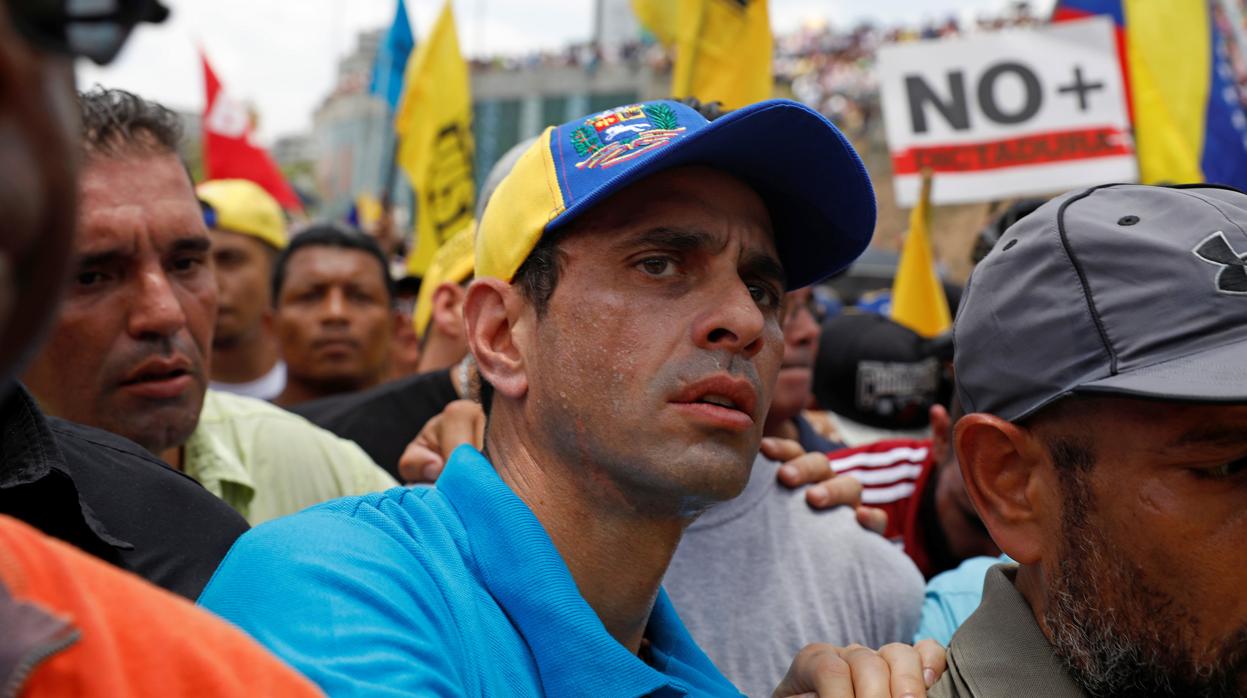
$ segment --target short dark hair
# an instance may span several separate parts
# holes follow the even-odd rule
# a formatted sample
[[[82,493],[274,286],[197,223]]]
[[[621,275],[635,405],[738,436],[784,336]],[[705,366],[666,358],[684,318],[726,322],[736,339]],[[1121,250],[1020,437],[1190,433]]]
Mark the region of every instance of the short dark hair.
[[[113,156],[133,151],[176,154],[183,137],[182,125],[176,113],[161,105],[127,91],[96,86],[87,92],[79,93],[78,99],[81,121],[81,145],[85,155]]]
[[[395,282],[391,277],[385,256],[375,239],[359,230],[337,222],[319,222],[311,225],[294,235],[290,242],[278,255],[274,265],[272,279],[272,300],[275,307],[278,303],[281,291],[283,287],[290,258],[299,250],[310,247],[331,247],[365,252],[376,259],[389,302],[393,305],[396,294]]]
[[[543,235],[513,277],[512,284],[518,288],[521,294],[533,306],[538,319],[543,318],[548,310],[549,303],[557,286],[565,257],[560,247],[560,242],[566,238],[569,232],[567,227]],[[478,370],[479,382],[479,400],[487,418],[490,413],[493,394],[493,387]]]

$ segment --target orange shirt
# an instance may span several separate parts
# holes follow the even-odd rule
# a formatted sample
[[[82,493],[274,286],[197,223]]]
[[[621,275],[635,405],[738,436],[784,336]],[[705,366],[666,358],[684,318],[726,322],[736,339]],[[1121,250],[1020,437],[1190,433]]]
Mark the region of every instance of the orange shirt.
[[[0,617],[7,630],[0,634],[0,686],[28,670],[20,696],[262,696],[322,696],[314,685],[233,626],[189,602],[43,534],[12,517],[0,516]]]

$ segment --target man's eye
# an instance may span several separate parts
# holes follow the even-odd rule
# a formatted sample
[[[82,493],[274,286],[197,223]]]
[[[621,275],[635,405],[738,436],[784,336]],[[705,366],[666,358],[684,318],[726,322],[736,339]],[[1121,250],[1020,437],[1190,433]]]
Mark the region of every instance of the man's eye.
[[[171,265],[175,271],[189,271],[203,264],[203,260],[196,257],[186,257],[174,259]]]
[[[672,275],[676,269],[673,260],[668,257],[651,257],[640,261],[638,264],[644,272],[653,276],[663,277]]]
[[[770,308],[778,306],[780,297],[778,293],[764,285],[750,284],[748,286],[752,298],[760,307]]]
[[[1226,463],[1216,467],[1208,469],[1201,469],[1196,472],[1201,476],[1205,478],[1214,480],[1231,478],[1242,473],[1247,464],[1247,458],[1240,458],[1240,459]]]
[[[75,278],[75,282],[78,286],[85,287],[89,287],[97,285],[106,280],[106,276],[102,272],[94,271],[85,271],[77,274]]]

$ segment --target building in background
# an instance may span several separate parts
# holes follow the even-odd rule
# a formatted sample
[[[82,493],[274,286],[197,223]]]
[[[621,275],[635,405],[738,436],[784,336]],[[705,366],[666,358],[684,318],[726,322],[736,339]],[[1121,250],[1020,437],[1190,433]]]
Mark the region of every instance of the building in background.
[[[280,137],[275,141],[271,150],[271,155],[290,184],[304,202],[306,208],[313,210],[319,208],[320,196],[316,178],[316,169],[317,157],[316,144],[312,136],[305,134],[293,134]]]
[[[533,52],[527,55],[473,60],[472,77],[476,146],[476,176],[479,184],[499,157],[520,140],[537,135],[547,126],[560,124],[582,115],[627,103],[665,97],[669,91],[669,64],[662,50],[641,44],[641,30],[628,0],[595,0],[593,40],[554,51]]]
[[[359,33],[354,51],[339,61],[336,85],[314,113],[311,139],[316,157],[315,184],[321,198],[320,217],[342,218],[349,211],[357,196],[368,195],[381,199],[394,151],[394,138],[392,117],[385,102],[368,93],[372,67],[384,29]],[[409,205],[410,189],[400,172],[394,179],[394,201],[401,206]]]
[[[596,0],[595,4],[593,34],[594,40],[604,54],[608,55],[621,53],[640,41],[642,31],[631,6],[631,0]]]

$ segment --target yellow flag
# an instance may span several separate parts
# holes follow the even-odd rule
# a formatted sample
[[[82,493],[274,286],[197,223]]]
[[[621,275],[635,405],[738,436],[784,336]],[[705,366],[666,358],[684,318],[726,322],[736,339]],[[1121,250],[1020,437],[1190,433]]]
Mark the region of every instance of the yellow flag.
[[[468,68],[460,52],[451,2],[447,0],[429,36],[419,44],[415,55],[406,68],[403,95],[397,110],[395,126],[400,142],[398,161],[410,179],[417,195],[415,245],[408,258],[408,271],[414,276],[423,276],[433,255],[442,244],[471,223],[475,206],[474,153]]]
[[[773,48],[767,0],[631,0],[638,21],[664,44],[675,49],[672,92],[676,97],[694,97],[704,102],[719,101],[729,110],[771,98],[773,88],[772,64]]]
[[[934,257],[929,237],[930,214],[931,175],[927,172],[923,177],[920,199],[911,213],[910,226],[901,254],[892,291],[891,319],[925,337],[934,337],[948,330],[952,323],[948,301],[936,270]]]
[[[1210,17],[1206,3],[1186,2],[1156,2],[1152,0],[1127,0],[1125,4],[1127,61],[1131,85],[1140,178],[1145,183],[1204,181],[1201,165],[1212,62]]]

